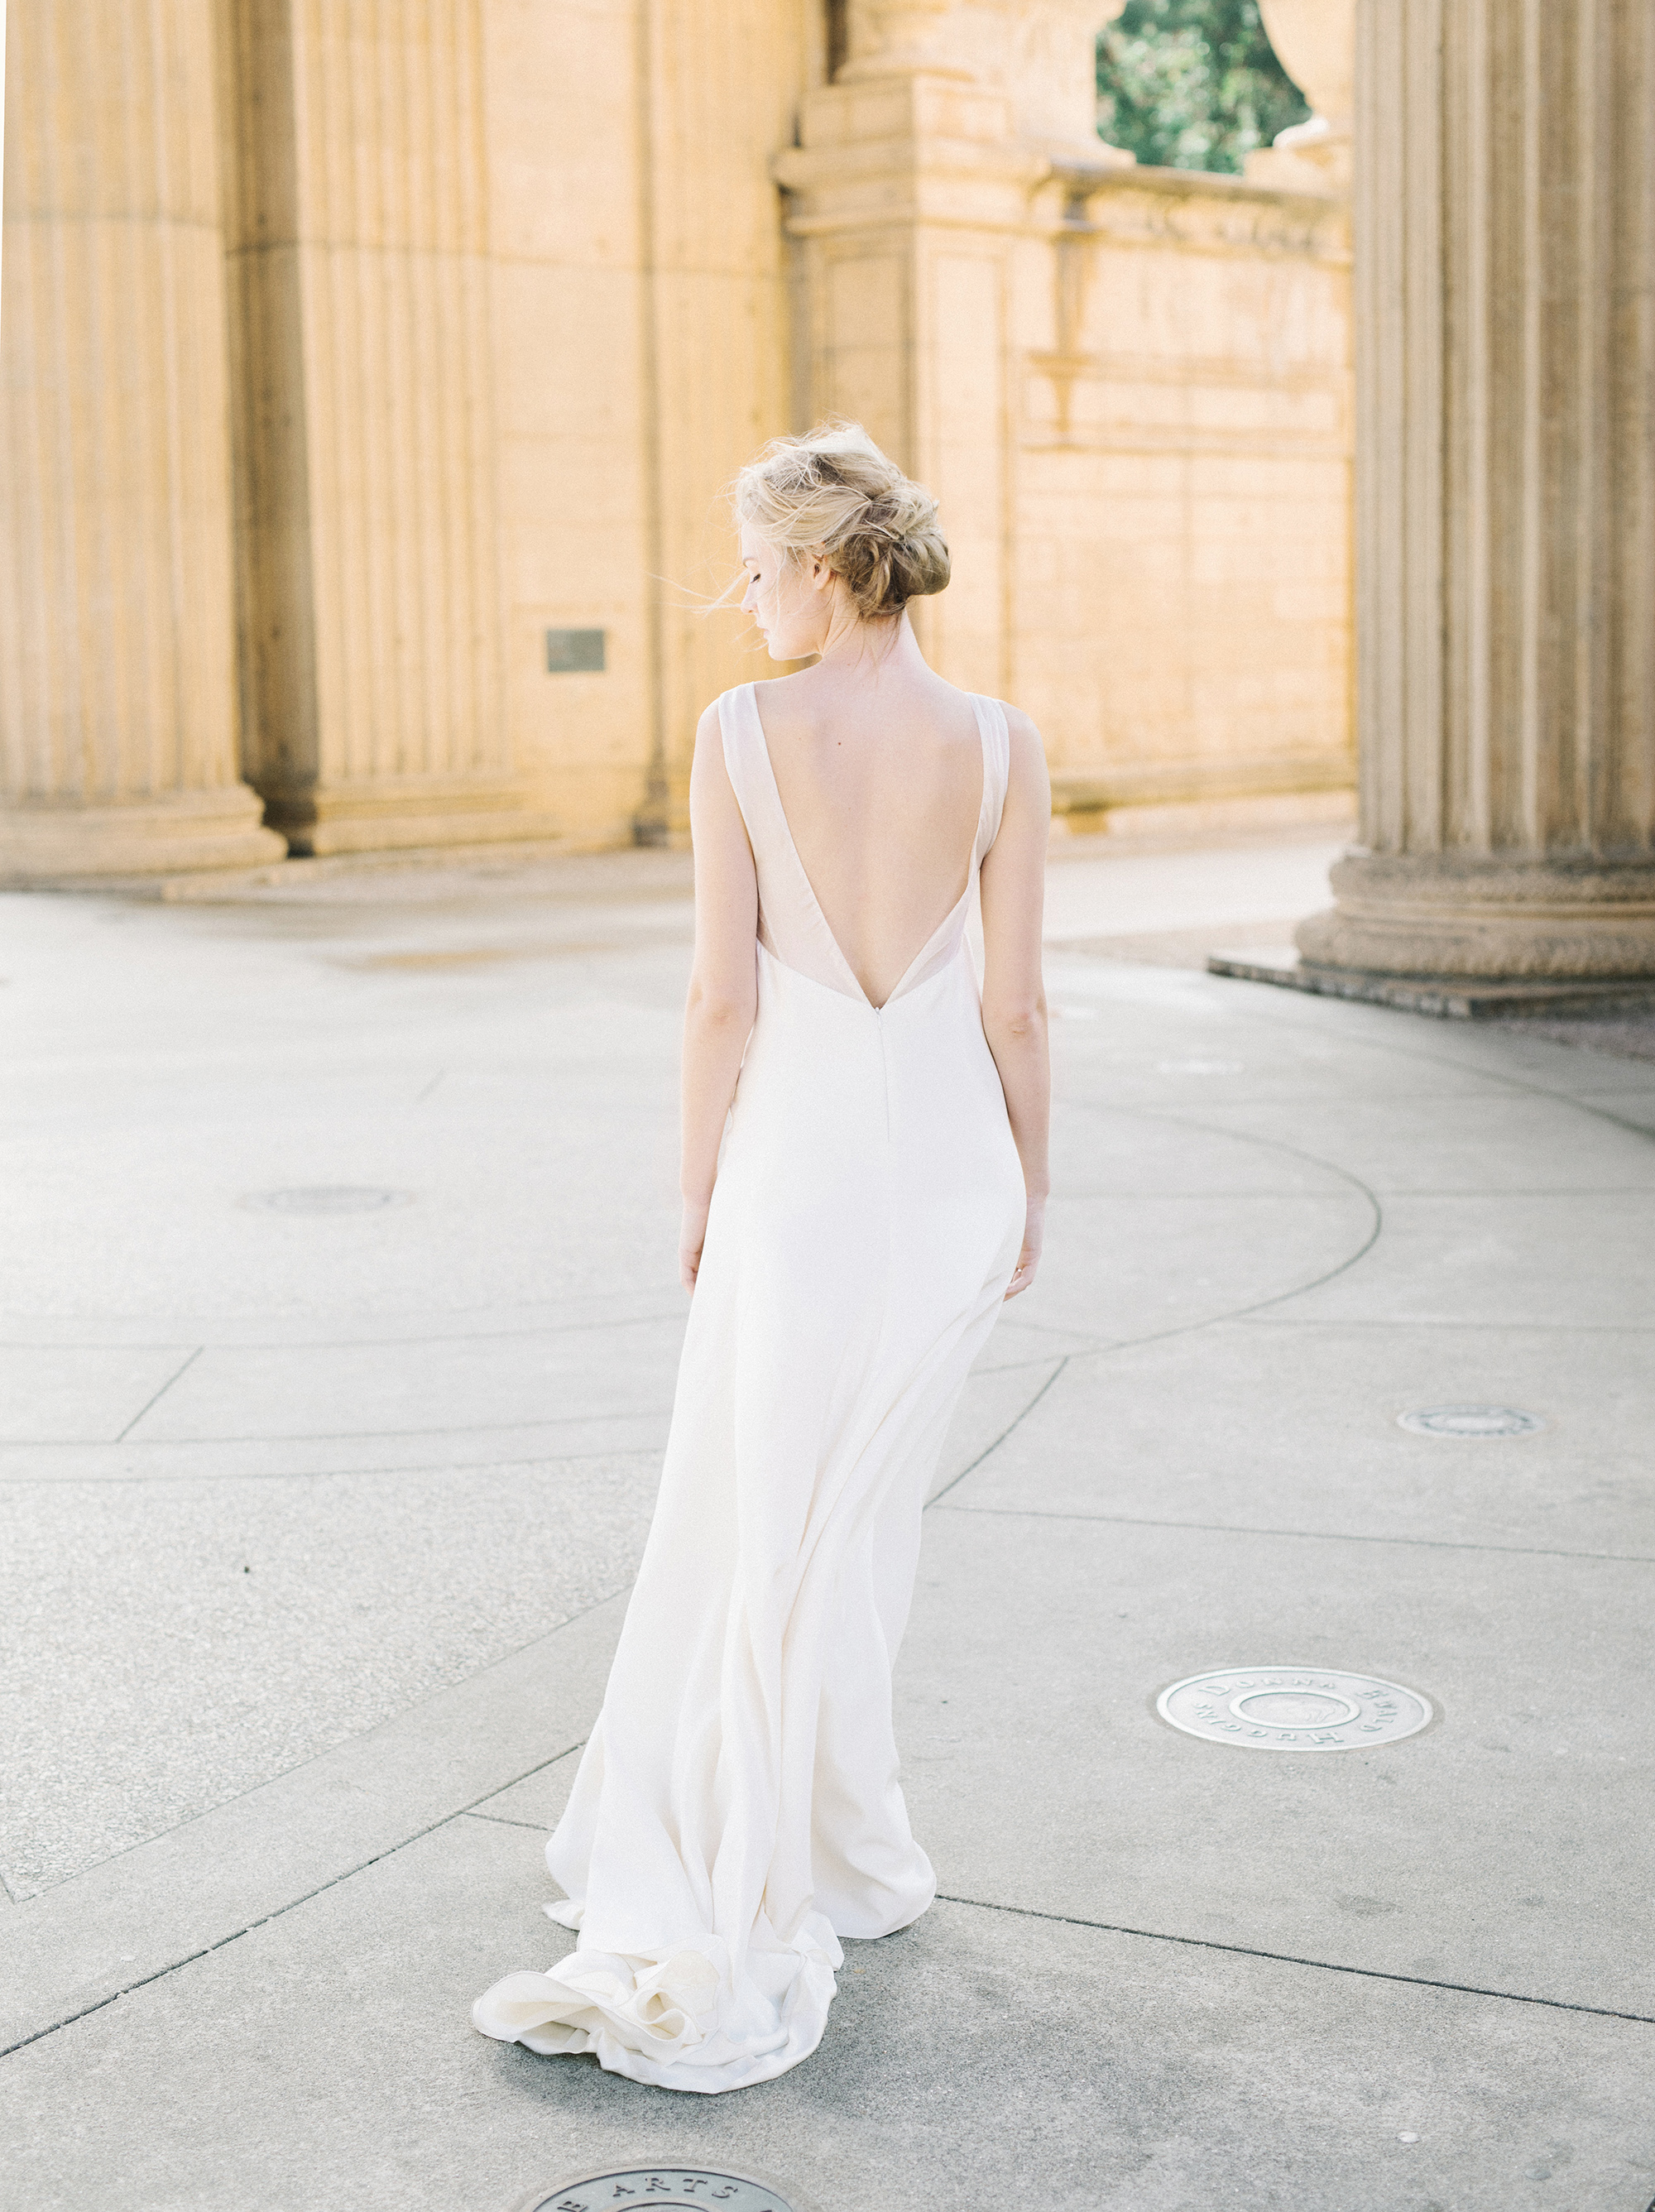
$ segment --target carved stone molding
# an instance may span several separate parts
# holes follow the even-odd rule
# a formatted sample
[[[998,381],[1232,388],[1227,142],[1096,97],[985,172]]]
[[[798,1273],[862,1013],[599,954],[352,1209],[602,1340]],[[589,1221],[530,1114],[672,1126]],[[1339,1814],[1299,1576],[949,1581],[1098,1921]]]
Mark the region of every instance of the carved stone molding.
[[[1062,198],[1053,204],[1053,220],[1083,221],[1086,228],[1116,242],[1177,246],[1216,252],[1276,251],[1348,264],[1351,253],[1349,217],[1345,207],[1318,190],[1288,190],[1210,173],[1126,169],[1100,176],[1058,169],[1053,179]]]

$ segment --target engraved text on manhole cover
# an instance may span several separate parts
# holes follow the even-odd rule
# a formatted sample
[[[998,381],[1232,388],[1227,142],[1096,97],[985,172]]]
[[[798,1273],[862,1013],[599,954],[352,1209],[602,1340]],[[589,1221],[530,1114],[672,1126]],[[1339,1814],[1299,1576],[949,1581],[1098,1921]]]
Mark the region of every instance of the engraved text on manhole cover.
[[[1474,1405],[1433,1407],[1405,1412],[1398,1417],[1398,1425],[1417,1434],[1455,1437],[1503,1437],[1536,1433],[1544,1425],[1538,1416],[1512,1407]]]
[[[553,2189],[532,2191],[518,2203],[513,2212],[614,2212],[614,2208],[637,2206],[718,2208],[718,2212],[805,2212],[800,2201],[782,2196],[776,2185],[754,2176],[692,2166],[666,2165],[605,2170],[559,2184]]]
[[[259,1208],[285,1213],[332,1215],[375,1212],[410,1203],[411,1194],[381,1188],[329,1186],[275,1190],[250,1195],[245,1203]]]
[[[1156,1712],[1176,1729],[1206,1740],[1273,1751],[1318,1752],[1366,1747],[1396,1741],[1422,1729],[1433,1717],[1433,1705],[1421,1693],[1373,1677],[1317,1668],[1267,1666],[1210,1671],[1168,1686],[1156,1699]]]

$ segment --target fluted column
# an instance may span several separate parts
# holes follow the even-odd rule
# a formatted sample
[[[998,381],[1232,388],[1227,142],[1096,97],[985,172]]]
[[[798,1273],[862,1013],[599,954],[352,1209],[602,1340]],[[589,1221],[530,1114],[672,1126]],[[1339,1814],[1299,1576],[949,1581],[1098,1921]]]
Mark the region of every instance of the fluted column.
[[[1334,869],[1337,908],[1300,928],[1301,955],[1316,966],[1427,977],[1553,979],[1655,977],[1655,15],[1646,0],[1359,0],[1356,125],[1359,689],[1363,843]]]
[[[505,707],[481,0],[222,0],[226,29],[226,100],[233,153],[228,185],[243,713],[249,772],[297,851],[313,854],[536,836],[552,830],[515,769]]]
[[[231,495],[211,1],[11,0],[7,13],[3,283],[4,452],[0,465],[0,879],[19,882],[241,866],[281,856],[282,842],[260,826],[260,803],[238,776],[232,642]]]

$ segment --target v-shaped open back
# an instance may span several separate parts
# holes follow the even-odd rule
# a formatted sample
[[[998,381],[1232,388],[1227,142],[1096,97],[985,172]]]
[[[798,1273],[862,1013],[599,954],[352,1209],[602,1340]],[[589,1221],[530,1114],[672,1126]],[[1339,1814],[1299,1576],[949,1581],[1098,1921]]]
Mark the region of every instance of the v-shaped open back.
[[[718,702],[725,763],[753,852],[759,893],[758,941],[783,965],[837,993],[870,1006],[872,1002],[833,933],[800,857],[781,798],[751,683],[722,694]],[[921,946],[881,1006],[914,989],[947,964],[963,946],[971,894],[983,860],[998,832],[1007,791],[1009,769],[1009,734],[1003,708],[997,701],[970,694],[982,746],[983,787],[976,836],[964,869],[965,883],[960,896]]]

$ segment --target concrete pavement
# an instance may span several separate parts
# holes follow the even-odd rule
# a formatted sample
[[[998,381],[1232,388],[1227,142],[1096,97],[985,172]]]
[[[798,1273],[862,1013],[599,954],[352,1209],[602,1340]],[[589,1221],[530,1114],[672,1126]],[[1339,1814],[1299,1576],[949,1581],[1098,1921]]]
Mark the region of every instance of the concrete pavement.
[[[1048,1265],[990,1342],[949,1442],[898,1681],[910,1801],[946,1900],[904,1937],[854,1947],[823,2051],[779,2084],[703,2103],[483,2042],[465,2012],[490,1978],[562,1948],[538,1850],[594,1711],[653,1493],[684,1310],[673,1278],[672,1072],[690,931],[679,854],[313,872],[218,900],[4,899],[0,1442],[7,1754],[0,1982],[7,2207],[506,2207],[524,2190],[627,2154],[759,2166],[824,2212],[952,2205],[1644,2212],[1655,2195],[1655,1960],[1651,1960],[1647,1622],[1655,1582],[1655,1069],[1628,1032],[1469,1028],[1205,977],[1203,945],[1264,940],[1318,899],[1325,847],[1117,854],[1075,840],[1052,864],[1057,1189]],[[1317,1758],[1239,1752],[1172,1732],[1152,1711],[1159,1688],[1202,1668],[1274,1661],[1378,1673],[1426,1692],[1439,1718],[1407,1742]],[[1463,1403],[1519,1407],[1542,1425],[1512,1438],[1413,1435],[1400,1413]]]

